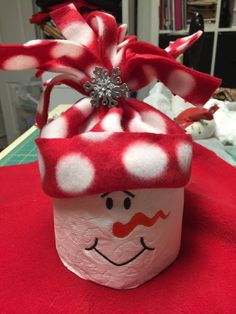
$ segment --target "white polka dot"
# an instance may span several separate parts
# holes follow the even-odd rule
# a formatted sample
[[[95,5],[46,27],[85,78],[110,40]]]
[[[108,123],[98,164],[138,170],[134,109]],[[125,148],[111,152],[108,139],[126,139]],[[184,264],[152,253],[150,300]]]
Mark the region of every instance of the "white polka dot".
[[[147,111],[141,113],[142,120],[147,124],[155,129],[157,131],[154,133],[161,133],[165,134],[166,132],[166,124],[163,118],[159,114],[152,111]]]
[[[103,141],[105,140],[113,134],[112,132],[89,132],[81,134],[81,137],[87,140],[92,141]]]
[[[141,119],[140,115],[136,115],[135,117],[130,120],[128,127],[130,132],[142,132],[155,133],[155,130],[151,127],[143,122]]]
[[[106,49],[106,50],[108,54],[110,59],[114,61],[116,59],[117,51],[117,46],[115,45],[110,45],[110,48],[109,45]]]
[[[78,109],[83,115],[84,117],[88,117],[93,111],[94,109],[91,104],[91,98],[89,98],[87,97],[82,99],[74,105],[74,108]]]
[[[44,41],[41,41],[43,40],[37,39],[35,40],[31,40],[25,43],[24,46],[34,46],[39,44]]]
[[[138,113],[133,119],[132,118],[129,124],[129,130],[132,132],[144,132],[160,134],[165,134],[166,132],[166,125],[164,119],[157,113],[149,111],[145,112],[143,112],[139,115]]]
[[[191,41],[192,38],[195,37],[195,34],[191,34],[193,35],[182,37],[180,40],[179,38],[179,42],[182,44],[183,43],[189,43],[187,42]]]
[[[120,34],[118,39],[118,43],[120,43],[124,41],[127,30],[127,26],[128,28],[127,24],[122,24],[122,26],[121,24],[119,28],[120,30]]]
[[[67,120],[63,117],[61,116],[50,122],[43,128],[41,134],[41,138],[65,138],[67,135],[68,126],[67,125]]]
[[[198,39],[203,33],[200,29],[199,31],[189,36],[188,36],[181,38],[181,41],[186,42],[188,42],[192,40],[192,38],[194,38]]]
[[[171,45],[167,47],[166,46],[165,51],[169,53],[172,49],[171,50]]]
[[[120,63],[123,57],[125,50],[123,49],[121,49],[111,57],[111,60],[113,67],[119,66]]]
[[[192,147],[190,144],[186,143],[179,143],[177,147],[177,156],[179,165],[183,172],[187,172],[189,169],[192,159]]]
[[[188,47],[189,43],[187,42],[185,42],[176,47],[176,51],[181,52],[183,51]]]
[[[41,176],[41,180],[43,180],[45,176],[45,166],[43,158],[40,152],[38,150],[38,161],[40,176]]]
[[[92,41],[94,34],[94,33],[91,28],[90,28],[86,22],[81,22],[77,21],[77,22],[70,23],[68,26],[63,29],[63,34],[65,38],[73,42],[76,42],[82,45],[88,46],[87,45]]]
[[[101,37],[103,35],[104,31],[104,24],[102,19],[98,16],[97,16],[93,18],[91,22],[92,29],[93,27],[96,33],[97,32],[98,32],[98,36]]]
[[[15,56],[11,57],[4,62],[3,65],[3,69],[6,70],[20,70],[36,68],[38,65],[39,67],[39,63],[35,57],[31,56],[21,55],[17,55],[19,56]]]
[[[121,49],[123,47],[128,44],[130,40],[128,39],[126,39],[126,40],[122,42],[118,45],[117,46],[117,50]]]
[[[95,174],[95,170],[92,164],[88,158],[79,153],[74,153],[61,158],[58,163],[56,167],[56,178],[59,188],[63,191],[67,193],[73,194],[83,192],[89,188],[93,181]]]
[[[195,33],[192,35],[179,39],[179,44],[176,48],[176,51],[180,52],[186,50],[186,48],[187,48],[193,44],[193,42],[194,42],[201,36],[202,32],[203,31],[197,31],[199,32]]]
[[[174,93],[182,97],[189,95],[194,88],[195,86],[195,80],[192,76],[192,75],[181,70],[176,70],[172,72],[171,73],[168,80],[167,87]]]
[[[126,169],[130,174],[142,179],[146,180],[153,179],[159,177],[163,174],[167,167],[168,161],[168,157],[164,150],[157,145],[153,145],[148,143],[141,142],[137,142],[129,147],[124,153],[122,159]]]
[[[108,113],[102,121],[101,124],[102,128],[106,131],[119,132],[123,131],[123,130],[120,123],[121,118],[120,114],[119,114],[115,112],[111,113]]]
[[[67,56],[71,58],[78,58],[83,52],[83,48],[80,46],[65,40],[61,43],[58,42],[55,46],[53,46],[50,52],[52,57],[56,59],[65,56]]]

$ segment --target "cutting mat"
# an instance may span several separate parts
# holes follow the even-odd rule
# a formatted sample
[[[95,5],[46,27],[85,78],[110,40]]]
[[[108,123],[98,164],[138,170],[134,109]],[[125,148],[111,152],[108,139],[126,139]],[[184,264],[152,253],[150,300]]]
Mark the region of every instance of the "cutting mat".
[[[4,150],[0,154],[0,166],[16,165],[28,163],[37,160],[37,149],[34,141],[39,135],[39,130],[35,126],[31,127],[31,128],[18,138],[10,145]],[[54,110],[49,113],[49,118],[55,118],[70,107],[70,105],[58,105]]]
[[[31,162],[36,160],[37,158],[37,149],[34,140],[36,138],[39,136],[39,130],[35,129],[33,132],[22,141],[14,148],[0,160],[0,166],[15,165],[23,164]]]

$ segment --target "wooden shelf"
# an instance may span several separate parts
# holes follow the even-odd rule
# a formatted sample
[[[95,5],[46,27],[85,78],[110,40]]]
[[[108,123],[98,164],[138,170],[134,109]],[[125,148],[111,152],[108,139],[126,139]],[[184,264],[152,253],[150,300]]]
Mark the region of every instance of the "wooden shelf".
[[[158,31],[161,33],[159,34],[163,34],[178,35],[187,35],[188,33],[188,29],[184,29],[182,30],[177,30],[179,31],[173,30],[162,30]]]
[[[138,19],[138,31],[139,39],[145,40],[150,42],[156,45],[159,45],[159,39],[160,37],[163,44],[170,41],[169,35],[173,40],[178,37],[183,37],[188,35],[189,31],[189,23],[187,23],[187,28],[178,31],[174,30],[160,30],[159,27],[160,24],[158,12],[159,12],[160,0],[148,0],[150,1],[137,0],[140,6],[138,9],[139,14]],[[209,54],[208,54],[211,58],[208,63],[209,70],[210,74],[214,75],[215,71],[216,58],[218,45],[218,40],[222,32],[224,36],[233,35],[234,31],[236,37],[236,25],[229,27],[219,27],[220,23],[221,9],[222,0],[217,0],[216,14],[214,20],[205,19],[204,24],[205,38],[210,42],[211,48]],[[235,16],[236,14],[236,5],[234,11]],[[147,16],[151,17],[147,20]],[[234,19],[234,25],[235,21],[236,15]],[[143,30],[146,31],[145,35]]]
[[[187,29],[177,30],[179,31],[173,30],[159,30],[159,33],[162,34],[179,35],[187,35],[189,30],[189,25],[187,25]],[[205,23],[204,28],[205,28],[205,32],[213,32],[217,31],[216,24],[217,23]],[[236,27],[235,27],[230,31],[235,31],[236,29]],[[226,32],[226,28],[222,30],[225,30]],[[221,31],[221,29],[218,30]],[[228,27],[227,29],[229,29]]]
[[[231,26],[233,27],[222,28],[218,28],[218,31],[221,32],[236,32],[236,26]]]

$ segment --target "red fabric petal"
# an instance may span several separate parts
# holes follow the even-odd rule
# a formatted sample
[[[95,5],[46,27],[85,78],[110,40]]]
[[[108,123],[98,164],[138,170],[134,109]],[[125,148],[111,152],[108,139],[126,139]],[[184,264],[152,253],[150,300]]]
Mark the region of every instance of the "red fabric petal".
[[[178,39],[171,44],[165,49],[172,57],[176,58],[181,54],[187,49],[195,43],[202,34],[202,31],[199,31],[189,36],[181,38]]]
[[[87,78],[93,76],[93,71],[96,66],[107,68],[109,70],[115,66],[119,66],[121,70],[121,75],[124,83],[128,83],[130,90],[136,90],[145,86],[155,79],[159,79],[174,93],[195,104],[200,104],[205,102],[211,95],[220,83],[220,80],[187,68],[177,63],[173,57],[190,45],[199,37],[200,32],[189,37],[178,40],[174,44],[167,48],[168,52],[161,49],[150,44],[142,42],[135,42],[135,36],[130,36],[124,37],[125,29],[124,25],[118,27],[114,17],[109,14],[102,12],[93,12],[89,14],[85,20],[77,11],[74,5],[70,5],[57,9],[51,14],[61,31],[70,40],[44,41],[34,41],[21,45],[4,45],[0,46],[0,68],[6,70],[39,69],[38,75],[44,71],[50,71],[62,73],[69,73],[77,76],[83,81],[83,72]]]
[[[99,48],[100,58],[105,62],[107,69],[111,69],[113,63],[112,61],[116,54],[117,48],[117,26],[115,18],[111,15],[107,13],[103,12],[95,11],[96,12],[91,12],[87,17],[87,22],[97,35],[99,39]]]
[[[85,46],[92,52],[96,54],[98,53],[98,44],[97,37],[92,28],[88,24],[83,17],[77,10],[73,4],[69,4],[71,5],[64,6],[58,9],[51,12],[50,14],[54,21],[57,25],[63,35],[66,39]]]
[[[143,41],[139,41],[135,42],[132,42],[127,45],[125,51],[125,57],[127,61],[136,55],[145,55],[164,56],[162,57],[173,59],[170,55],[169,53],[162,49],[149,43]]]
[[[117,44],[118,44],[124,41],[125,36],[127,31],[127,24],[124,24],[120,25],[117,29]]]
[[[51,53],[55,47],[57,43],[56,41],[44,40],[34,40],[28,42],[25,44],[18,44],[12,45],[8,44],[0,45],[0,68],[4,70],[22,70],[33,69],[38,67],[42,64],[53,58],[53,56]]]
[[[87,73],[90,77],[95,66],[104,66],[94,54],[89,49],[82,45],[77,44],[73,42],[64,40],[38,40],[34,41],[29,41],[28,43],[21,45],[0,45],[0,68],[4,70],[16,70],[39,69],[43,71],[50,71],[64,73],[70,73],[74,74],[78,72],[78,70]]]
[[[50,18],[49,13],[47,12],[41,12],[37,13],[33,15],[32,16],[29,21],[31,22],[29,23],[36,24],[40,24],[44,22],[45,20]]]
[[[172,59],[154,55],[136,55],[127,62],[123,79],[128,85],[131,90],[137,90],[147,85],[154,80],[157,79],[164,83],[173,93],[194,104],[204,104],[210,97],[214,91],[220,84],[221,80],[209,75],[191,69],[184,66]]]
[[[77,1],[73,1],[69,0],[70,1],[64,1],[63,3],[51,6],[47,8],[47,12],[40,12],[33,15],[32,16],[30,20],[30,23],[37,24],[41,24],[46,21],[44,20],[50,19],[50,12],[57,9],[64,7],[65,7],[66,3],[70,3],[72,2],[77,9],[78,10],[82,13],[83,9],[88,9],[93,10],[97,8],[97,6],[92,4],[90,4],[86,1],[82,0]]]
[[[126,63],[127,60],[125,55],[126,49],[127,46],[132,42],[136,41],[136,36],[132,35],[130,36],[126,36],[124,39],[124,41],[117,45],[117,51],[112,60],[112,63],[114,67],[119,67],[121,71],[121,73],[123,73]]]
[[[118,44],[120,45],[117,46],[117,50],[120,51],[118,50],[124,47],[132,42],[135,42],[136,40],[136,36],[134,35],[129,35],[131,36],[127,36],[123,39],[125,40]]]
[[[82,8],[95,9],[97,8],[97,6],[93,4],[91,4],[84,0],[65,0],[64,3],[53,5],[48,8],[51,11],[55,10],[62,7],[65,7],[67,3],[68,4],[73,3],[73,4],[78,10]]]

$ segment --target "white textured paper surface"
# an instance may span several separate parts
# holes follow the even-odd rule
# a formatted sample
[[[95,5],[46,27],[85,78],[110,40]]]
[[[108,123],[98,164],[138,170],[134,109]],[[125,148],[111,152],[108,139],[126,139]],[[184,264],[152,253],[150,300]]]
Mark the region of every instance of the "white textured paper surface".
[[[56,243],[58,253],[65,266],[82,278],[107,286],[120,289],[132,288],[138,286],[155,276],[175,260],[179,252],[181,235],[184,189],[151,189],[149,190],[132,190],[134,197],[130,196],[123,192],[113,192],[105,196],[98,195],[81,197],[74,199],[54,200],[54,212]],[[126,225],[135,217],[144,215],[148,217],[150,226],[146,226],[142,223],[136,224],[124,234],[118,236],[113,229],[115,223],[121,223]],[[155,219],[161,211],[167,216],[167,217]],[[130,209],[125,209],[125,202],[130,203]],[[112,198],[113,208],[108,209],[110,203]]]

